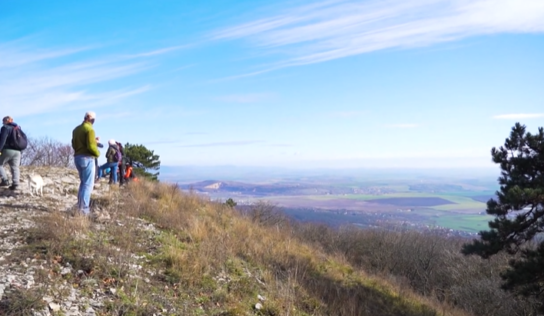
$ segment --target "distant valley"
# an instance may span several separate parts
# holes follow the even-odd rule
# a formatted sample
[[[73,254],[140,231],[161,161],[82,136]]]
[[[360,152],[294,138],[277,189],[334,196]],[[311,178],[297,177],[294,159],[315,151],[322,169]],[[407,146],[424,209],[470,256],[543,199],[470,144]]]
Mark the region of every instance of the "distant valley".
[[[265,201],[279,207],[288,215],[301,221],[320,222],[335,226],[351,224],[367,227],[377,226],[396,227],[406,227],[421,230],[431,229],[444,231],[449,234],[474,234],[480,230],[486,229],[490,217],[485,214],[486,202],[495,195],[496,185],[493,178],[418,177],[416,176],[390,177],[338,176],[317,175],[305,176],[276,177],[274,180],[260,181],[207,180],[178,184],[183,190],[196,192],[216,200],[234,199],[240,207],[249,207],[260,201]]]

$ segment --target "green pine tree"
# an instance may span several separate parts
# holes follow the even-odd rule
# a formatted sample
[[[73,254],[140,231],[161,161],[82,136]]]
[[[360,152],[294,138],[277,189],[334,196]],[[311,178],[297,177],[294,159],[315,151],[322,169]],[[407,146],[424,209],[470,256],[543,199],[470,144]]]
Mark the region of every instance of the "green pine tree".
[[[155,154],[153,150],[150,150],[145,147],[146,146],[127,143],[124,146],[124,151],[125,157],[129,159],[133,164],[134,171],[137,176],[146,178],[154,181],[158,181],[158,178],[160,166],[160,156]],[[153,173],[152,171],[158,171]]]
[[[480,239],[464,245],[462,252],[466,255],[475,254],[484,258],[488,258],[500,252],[505,252],[512,256],[509,266],[501,275],[504,281],[503,288],[528,297],[534,297],[541,302],[544,311],[544,238],[542,234],[544,230],[544,128],[539,128],[538,133],[534,135],[526,131],[526,127],[517,122],[502,147],[491,149],[492,158],[495,163],[500,165],[501,175],[498,179],[500,186],[496,199],[492,199],[487,202],[487,214],[494,216],[494,220],[489,222],[490,230],[479,232]]]
[[[231,198],[228,199],[223,203],[227,206],[231,208],[233,208],[238,204]]]

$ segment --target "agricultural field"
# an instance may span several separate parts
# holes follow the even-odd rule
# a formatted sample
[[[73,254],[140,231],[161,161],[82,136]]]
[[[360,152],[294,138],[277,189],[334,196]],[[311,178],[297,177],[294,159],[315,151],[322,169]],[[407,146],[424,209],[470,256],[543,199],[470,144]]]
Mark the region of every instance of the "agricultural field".
[[[491,218],[485,214],[486,202],[493,197],[497,186],[495,177],[465,176],[452,175],[442,176],[424,176],[406,173],[364,176],[339,174],[335,175],[310,175],[298,176],[294,174],[282,176],[276,175],[268,180],[262,175],[258,181],[223,180],[207,180],[179,185],[183,189],[190,189],[218,200],[232,198],[240,205],[248,206],[260,201],[267,201],[286,210],[287,213],[300,220],[315,221],[333,225],[352,224],[364,226],[392,226],[399,225],[423,229],[436,228],[474,233],[487,228],[487,223]]]
[[[297,209],[313,210],[307,212],[306,220],[326,218],[320,213],[329,212],[345,219],[338,222],[360,224],[368,227],[369,220],[360,221],[362,217],[374,217],[377,223],[387,222],[391,224],[395,223],[417,227],[448,229],[474,233],[488,228],[487,224],[492,218],[485,214],[486,201],[493,197],[494,192],[490,190],[480,191],[446,192],[431,193],[425,192],[412,192],[408,191],[379,194],[302,195],[292,196],[270,196],[265,199],[279,206],[292,210]],[[404,188],[397,186],[393,189],[390,187],[381,191],[389,192]],[[297,212],[298,219],[304,218],[303,213]],[[332,220],[329,215],[328,220]]]
[[[341,196],[283,196],[271,197],[267,199],[281,207],[318,210],[323,211],[335,211],[340,214],[364,215],[378,217],[389,217],[389,222],[396,221],[404,223],[409,222],[416,226],[433,227],[465,231],[474,233],[487,228],[487,222],[492,218],[485,214],[486,205],[484,202],[475,200],[468,196],[435,194],[401,193],[399,194],[386,194],[378,197],[374,196],[349,195]]]

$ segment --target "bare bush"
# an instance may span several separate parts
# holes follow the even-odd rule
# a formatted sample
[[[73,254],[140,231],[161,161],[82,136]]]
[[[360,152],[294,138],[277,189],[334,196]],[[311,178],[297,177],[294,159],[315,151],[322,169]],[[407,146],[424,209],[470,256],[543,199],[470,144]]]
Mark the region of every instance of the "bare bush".
[[[286,226],[289,224],[289,220],[287,216],[272,203],[265,201],[258,201],[249,208],[249,209],[241,213],[248,217],[254,222],[266,226]]]
[[[73,151],[71,145],[60,142],[47,137],[37,139],[35,138],[29,138],[27,149],[23,150],[22,156],[21,165],[30,166],[42,166],[65,167],[74,167],[73,156]]]
[[[536,315],[536,302],[516,296],[500,289],[501,282],[496,273],[509,262],[506,256],[497,256],[490,260],[463,256],[460,251],[464,240],[428,233],[422,233],[414,231],[393,231],[381,229],[361,229],[351,226],[335,229],[319,224],[294,225],[294,234],[304,241],[319,246],[329,253],[341,254],[355,266],[367,271],[396,281],[399,286],[407,286],[418,293],[447,305],[459,307],[468,312],[478,315],[514,316]]]

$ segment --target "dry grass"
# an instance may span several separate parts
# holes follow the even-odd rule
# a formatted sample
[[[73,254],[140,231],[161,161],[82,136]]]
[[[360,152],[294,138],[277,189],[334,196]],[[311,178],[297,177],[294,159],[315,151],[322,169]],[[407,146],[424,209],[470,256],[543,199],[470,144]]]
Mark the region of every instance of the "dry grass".
[[[259,294],[268,297],[265,307],[268,313],[274,315],[437,315],[436,308],[416,295],[405,290],[401,298],[398,288],[385,281],[371,277],[360,271],[356,271],[341,257],[328,255],[316,247],[305,244],[293,237],[287,225],[261,226],[226,206],[206,201],[194,195],[180,192],[175,186],[144,183],[133,187],[130,211],[133,215],[149,219],[171,233],[163,241],[163,255],[171,275],[175,275],[182,285],[208,294],[209,303],[218,303],[213,300],[219,285],[215,282],[209,283],[220,276],[228,276],[228,295],[220,302],[232,310],[247,310],[256,302],[255,297]],[[446,314],[461,315],[458,311],[449,310]]]
[[[0,302],[0,315],[6,315],[29,316],[34,315],[34,311],[41,310],[45,307],[45,302],[42,300],[43,292],[41,289],[36,289],[30,290],[19,288],[17,288],[12,291],[8,293],[6,293]]]
[[[179,190],[175,185],[141,182],[132,184],[125,190],[110,192],[109,196],[96,200],[96,205],[109,210],[113,220],[105,225],[98,225],[56,213],[46,215],[37,229],[33,232],[29,250],[51,262],[58,264],[69,262],[75,269],[85,271],[84,276],[72,277],[70,281],[91,292],[97,286],[106,290],[112,287],[119,289],[113,303],[103,308],[101,315],[147,315],[166,309],[173,315],[414,315],[442,315],[463,316],[461,312],[430,302],[406,289],[353,268],[342,256],[328,254],[321,249],[302,242],[293,235],[289,226],[284,223],[264,226],[228,207]],[[260,310],[254,308],[259,295],[265,297]],[[148,229],[147,221],[155,225],[159,230]],[[142,264],[142,269],[135,271],[129,267]]]

